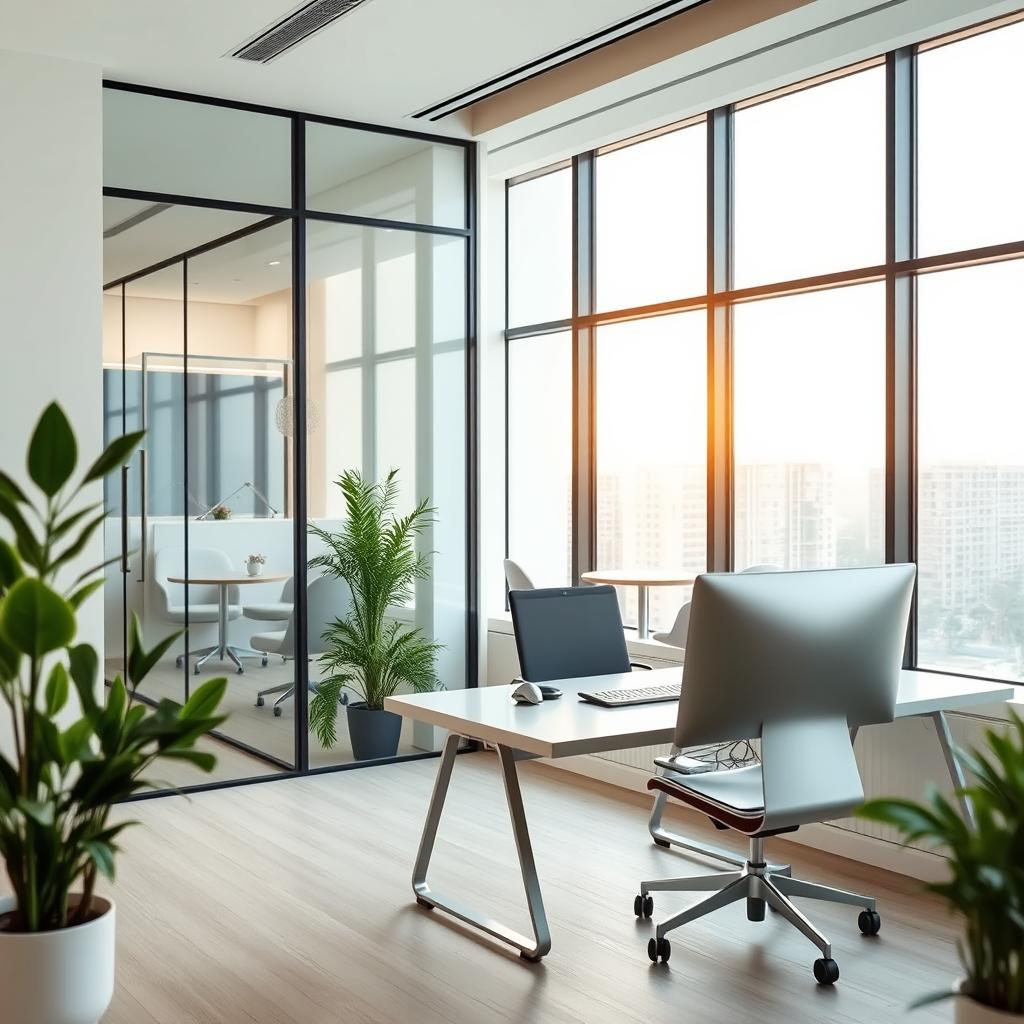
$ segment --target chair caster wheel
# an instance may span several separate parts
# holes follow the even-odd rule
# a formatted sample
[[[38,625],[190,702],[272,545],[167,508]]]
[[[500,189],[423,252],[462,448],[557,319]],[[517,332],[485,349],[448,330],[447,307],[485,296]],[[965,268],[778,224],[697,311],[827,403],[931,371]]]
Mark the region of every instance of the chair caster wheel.
[[[282,713],[282,708],[279,706],[275,706],[273,710],[274,717],[281,717]]]
[[[194,675],[198,676],[200,673],[200,667],[198,663],[194,666],[193,673]]]
[[[255,702],[255,707],[263,707],[265,704],[265,698],[258,695]]]
[[[838,965],[834,959],[828,958],[818,958],[813,965],[813,971],[815,979],[819,985],[826,986],[832,986],[839,978],[839,970]]]
[[[264,656],[261,660],[261,666],[265,668],[266,667],[268,666],[269,662],[268,658]]]
[[[183,666],[184,658],[180,655],[175,658],[175,667],[179,669]]]
[[[659,959],[663,963],[667,963],[670,957],[671,951],[671,947],[669,941],[664,938],[650,938],[648,945],[648,956],[653,963],[658,963]]]
[[[654,837],[653,840],[656,846],[667,849],[671,847],[671,843],[666,840]]]
[[[747,921],[758,922],[765,920],[765,910],[766,902],[763,898],[748,897],[746,901]]]
[[[236,668],[235,673],[240,675],[244,673],[244,669],[240,666]]]
[[[637,918],[649,918],[653,915],[654,904],[653,897],[650,895],[638,894],[634,900],[634,913]]]
[[[881,924],[881,919],[877,911],[871,910],[864,910],[859,914],[858,921],[858,926],[861,933],[867,936],[872,936],[877,935],[880,930]]]
[[[349,696],[347,692],[342,692],[339,696],[339,703],[343,706],[347,706],[349,703]]]

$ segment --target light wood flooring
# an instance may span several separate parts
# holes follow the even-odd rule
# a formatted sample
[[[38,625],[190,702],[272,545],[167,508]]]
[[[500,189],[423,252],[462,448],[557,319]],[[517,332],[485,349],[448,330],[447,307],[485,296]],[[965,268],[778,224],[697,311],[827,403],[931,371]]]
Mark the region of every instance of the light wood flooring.
[[[104,1024],[357,1024],[487,1024],[491,1022],[693,1024],[881,1024],[904,1019],[906,1005],[919,994],[947,986],[955,973],[954,928],[940,906],[909,880],[778,840],[769,842],[773,859],[791,860],[797,873],[813,880],[865,889],[878,897],[884,924],[878,939],[861,938],[851,909],[805,902],[805,910],[828,931],[843,975],[834,990],[816,988],[810,972],[814,947],[772,914],[761,924],[748,923],[741,903],[673,933],[671,964],[652,966],[645,952],[651,926],[632,917],[632,898],[640,879],[701,872],[715,868],[653,846],[645,830],[647,802],[640,797],[533,763],[522,767],[524,794],[553,937],[553,950],[541,964],[528,964],[499,944],[480,938],[441,913],[420,909],[412,898],[408,876],[438,761],[428,760],[151,801],[125,809],[144,824],[126,834],[116,890],[119,958],[117,996]],[[459,756],[431,873],[432,883],[525,930],[527,921],[501,785],[490,753]],[[951,1020],[952,1008],[945,1004],[915,1012],[908,1020],[926,1024]],[[668,916],[694,897],[659,893],[655,917]],[[699,818],[676,811],[678,826],[710,838],[713,830]]]

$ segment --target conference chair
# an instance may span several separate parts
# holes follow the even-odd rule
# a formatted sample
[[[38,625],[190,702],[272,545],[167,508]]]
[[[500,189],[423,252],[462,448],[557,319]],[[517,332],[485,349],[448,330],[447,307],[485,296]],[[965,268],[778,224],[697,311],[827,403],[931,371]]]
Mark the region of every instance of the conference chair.
[[[322,635],[338,619],[344,619],[349,615],[352,605],[351,591],[345,581],[335,577],[320,577],[309,582],[307,594],[307,653],[311,659],[329,649]],[[296,624],[294,609],[285,629],[254,634],[249,641],[252,647],[262,652],[279,655],[287,662],[295,659]],[[273,706],[273,715],[281,717],[284,702],[294,695],[295,684],[294,680],[259,691],[255,703],[258,708],[264,706],[266,696],[280,694]],[[349,701],[346,693],[340,698],[343,705]],[[316,690],[316,685],[310,681],[309,690]]]
[[[846,817],[860,805],[864,797],[850,730],[893,720],[915,574],[912,564],[880,567],[791,572],[702,575],[694,585],[683,678],[674,742],[676,749],[735,740],[760,738],[761,764],[697,775],[668,770],[650,780],[647,788],[664,793],[711,818],[718,828],[733,830],[749,838],[749,852],[743,869],[706,876],[672,878],[642,882],[633,907],[638,917],[651,917],[654,891],[713,892],[708,898],[658,924],[647,949],[652,962],[669,960],[668,932],[736,901],[745,900],[748,920],[763,921],[766,903],[817,946],[822,955],[812,966],[818,984],[831,985],[840,977],[828,938],[792,903],[795,896],[861,907],[858,925],[866,936],[878,933],[881,922],[873,898],[773,873],[764,855],[765,838],[797,830],[801,825]]]
[[[244,604],[243,609],[243,617],[260,622],[287,622],[292,615],[294,604],[294,593],[295,581],[293,576],[285,582],[280,597],[278,601],[252,604]]]
[[[553,680],[631,672],[631,668],[650,669],[648,665],[630,663],[615,589],[609,585],[509,591],[509,599],[522,679],[537,683]]]
[[[535,586],[532,580],[519,564],[511,559],[506,558],[503,563],[506,582],[508,590],[534,590]]]
[[[154,576],[157,614],[165,620],[179,625],[216,624],[219,620],[219,588],[215,585],[189,584],[187,604],[185,602],[185,585],[168,582],[169,576],[183,576],[185,571],[184,547],[172,546],[159,549],[154,556]],[[190,578],[227,576],[238,570],[225,553],[217,549],[196,547],[189,550],[188,571]],[[241,616],[239,587],[233,585],[228,588],[228,620],[233,621]],[[218,648],[209,647],[191,651],[192,655],[202,656]],[[184,654],[178,654],[175,660],[176,666],[180,668],[184,661]]]
[[[653,639],[667,645],[683,649],[685,648],[690,616],[691,602],[687,601],[679,610],[671,628],[666,632],[656,632],[651,635]],[[740,571],[744,573],[769,572],[779,571],[779,567],[765,564],[750,566]]]

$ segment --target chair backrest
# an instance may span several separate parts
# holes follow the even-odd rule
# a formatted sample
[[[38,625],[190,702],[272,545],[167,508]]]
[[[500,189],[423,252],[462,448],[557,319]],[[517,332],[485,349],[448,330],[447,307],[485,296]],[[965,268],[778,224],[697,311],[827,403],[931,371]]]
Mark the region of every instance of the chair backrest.
[[[509,590],[534,590],[535,586],[532,580],[519,564],[510,559],[506,558],[503,563],[506,582]]]
[[[322,635],[334,621],[348,617],[352,607],[352,596],[348,584],[342,579],[332,576],[325,576],[311,580],[308,585],[307,596],[307,652],[314,656],[325,652],[327,648]],[[289,619],[278,654],[291,658],[295,653],[295,615],[294,610]]]
[[[185,604],[185,588],[183,584],[169,583],[167,577],[172,576],[183,576],[185,571],[185,551],[183,546],[171,546],[159,549],[154,556],[154,580],[165,602],[164,612],[174,608],[183,608]],[[217,549],[195,547],[188,550],[188,571],[190,577],[228,575],[239,570],[224,552]],[[190,584],[188,591],[189,605],[208,604],[217,604],[219,597],[219,588],[214,585]],[[239,600],[239,588],[231,585],[228,592],[230,604],[237,604]]]
[[[694,587],[675,743],[686,746],[760,736],[766,723],[844,719],[848,728],[893,720],[916,568],[910,564],[864,568],[734,574],[708,574],[698,577]]]
[[[295,577],[291,576],[285,583],[282,590],[280,599],[282,603],[290,602],[294,602],[295,581]]]
[[[630,665],[615,589],[609,586],[586,586],[575,588],[559,588],[510,591],[509,598],[522,676],[532,682],[629,672]]]
[[[780,567],[772,564],[756,564],[745,568],[739,572],[744,573],[772,572],[781,571]]]

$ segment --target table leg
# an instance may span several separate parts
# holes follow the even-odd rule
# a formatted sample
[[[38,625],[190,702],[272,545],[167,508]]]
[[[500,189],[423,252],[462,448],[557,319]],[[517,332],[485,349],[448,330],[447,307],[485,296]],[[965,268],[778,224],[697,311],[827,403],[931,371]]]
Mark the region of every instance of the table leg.
[[[433,891],[428,884],[426,878],[459,744],[463,737],[453,733],[446,740],[413,872],[412,886],[418,903],[426,907],[443,910],[465,923],[516,948],[524,959],[536,962],[550,951],[551,941],[516,769],[516,751],[498,744],[497,751],[534,935],[531,939],[468,907]]]
[[[648,639],[649,598],[649,588],[645,585],[638,585],[638,627],[637,634],[639,639]]]
[[[947,767],[955,791],[961,791],[967,784],[962,766],[956,755],[955,747],[945,714],[941,711],[935,711],[929,716],[932,720]],[[957,797],[964,820],[968,825],[973,826],[975,821],[973,805],[969,796],[959,793]]]

